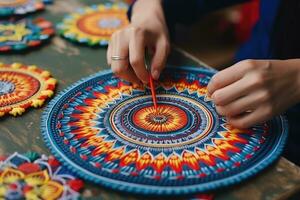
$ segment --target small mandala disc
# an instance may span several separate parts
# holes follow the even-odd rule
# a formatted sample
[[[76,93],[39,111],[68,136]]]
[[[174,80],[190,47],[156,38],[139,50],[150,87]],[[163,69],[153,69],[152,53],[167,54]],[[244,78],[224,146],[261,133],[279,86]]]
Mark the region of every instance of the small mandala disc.
[[[39,11],[44,9],[44,4],[42,1],[38,0],[0,0],[0,17],[2,16],[19,15],[23,15],[25,14],[34,12]]]
[[[32,152],[25,154],[20,154],[16,152],[8,156],[0,156],[0,199],[51,199],[55,200],[74,199],[79,199],[81,193],[79,193],[83,186],[83,182],[75,177],[72,173],[65,168],[52,156],[48,157],[44,155],[41,156],[36,153]]]
[[[20,115],[24,112],[26,108],[31,107],[38,107],[42,105],[46,99],[52,96],[55,88],[56,80],[51,77],[49,72],[40,69],[35,66],[26,66],[19,63],[15,63],[11,65],[0,64],[0,117],[8,113],[15,116]]]
[[[31,20],[32,19],[11,20],[0,20],[0,52],[18,51],[23,50],[29,48],[40,46],[44,42],[48,40],[54,33],[54,30],[52,26],[52,23],[42,18]]]
[[[58,26],[59,31],[62,36],[73,41],[85,44],[92,46],[103,46],[107,45],[109,41],[111,36],[114,32],[127,26],[129,22],[128,21],[126,13],[127,11],[127,4],[119,3],[112,4],[108,3],[104,4],[96,5],[78,10],[78,11],[67,16],[65,18]]]

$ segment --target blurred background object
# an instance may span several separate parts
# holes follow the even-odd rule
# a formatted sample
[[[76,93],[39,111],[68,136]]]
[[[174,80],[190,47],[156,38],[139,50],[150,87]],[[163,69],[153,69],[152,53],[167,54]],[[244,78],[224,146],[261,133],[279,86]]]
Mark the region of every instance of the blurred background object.
[[[176,26],[176,32],[177,32],[175,40],[176,45],[186,50],[207,64],[215,68],[220,69],[224,68],[232,64],[234,56],[240,45],[250,37],[252,29],[259,17],[259,0],[252,0],[254,1],[237,6],[235,6],[220,10],[204,17],[195,24],[191,26]]]

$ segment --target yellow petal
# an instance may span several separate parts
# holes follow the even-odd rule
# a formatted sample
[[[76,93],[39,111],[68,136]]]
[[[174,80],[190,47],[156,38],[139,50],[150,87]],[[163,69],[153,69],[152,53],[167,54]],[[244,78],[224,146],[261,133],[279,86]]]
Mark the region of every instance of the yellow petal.
[[[53,91],[51,90],[45,90],[41,92],[41,94],[46,96],[51,97],[53,95]]]
[[[0,178],[0,182],[5,183],[9,183],[7,184],[13,183],[19,180],[24,178],[24,174],[21,171],[10,168],[6,168],[2,173]]]
[[[31,65],[27,67],[29,68],[28,69],[33,71],[34,70],[38,69],[37,68],[37,66],[35,65]]]
[[[58,199],[61,195],[63,191],[63,186],[57,182],[51,181],[49,181],[49,182],[41,187],[41,195],[42,199],[46,199],[51,200]]]
[[[42,77],[46,78],[50,76],[51,75],[49,71],[43,71],[41,74]]]
[[[16,107],[12,109],[9,113],[14,116],[21,115],[24,111],[25,113],[25,109],[20,107]]]
[[[43,185],[49,181],[49,176],[47,170],[42,170],[44,171],[40,171],[29,174],[25,177],[25,181],[28,185],[32,186],[36,186]]]
[[[57,82],[57,80],[53,78],[49,78],[46,82],[48,84],[50,84],[55,85]]]
[[[11,66],[12,68],[17,69],[21,67],[23,65],[20,63],[13,63]]]
[[[32,104],[31,105],[36,108],[42,106],[44,102],[44,100],[36,99],[34,100],[32,100]]]

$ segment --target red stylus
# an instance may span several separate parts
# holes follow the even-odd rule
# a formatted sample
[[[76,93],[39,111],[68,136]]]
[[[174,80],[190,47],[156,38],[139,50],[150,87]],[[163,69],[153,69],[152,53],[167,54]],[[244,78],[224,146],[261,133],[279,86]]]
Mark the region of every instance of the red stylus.
[[[157,111],[157,106],[158,108],[157,104],[157,100],[156,96],[155,85],[154,85],[152,76],[149,72],[149,81],[151,92],[153,102],[155,110]]]
[[[157,110],[157,106],[158,108],[157,101],[155,87],[153,79],[151,73],[151,58],[147,49],[145,51],[145,64],[147,69],[149,73],[149,83],[151,91],[152,99],[154,106],[156,112]]]

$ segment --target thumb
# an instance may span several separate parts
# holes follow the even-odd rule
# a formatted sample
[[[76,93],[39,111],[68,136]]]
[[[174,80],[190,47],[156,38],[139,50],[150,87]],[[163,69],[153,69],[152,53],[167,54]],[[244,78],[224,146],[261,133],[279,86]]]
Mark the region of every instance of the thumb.
[[[161,73],[161,72],[165,66],[170,47],[169,42],[166,40],[159,40],[156,45],[154,53],[152,60],[151,73],[152,77],[156,80],[158,80]]]

